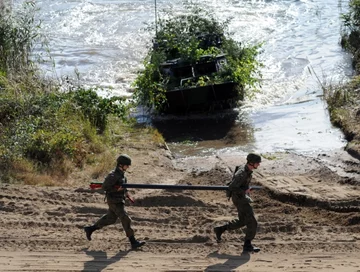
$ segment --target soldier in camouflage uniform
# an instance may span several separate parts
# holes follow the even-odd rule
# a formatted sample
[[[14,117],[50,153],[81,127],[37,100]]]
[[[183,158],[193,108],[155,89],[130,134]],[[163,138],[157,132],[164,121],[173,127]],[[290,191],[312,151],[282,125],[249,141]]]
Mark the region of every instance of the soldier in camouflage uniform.
[[[249,195],[250,191],[249,185],[252,178],[253,169],[257,169],[261,162],[261,156],[255,153],[251,153],[247,155],[247,162],[244,168],[239,167],[239,169],[235,172],[232,180],[229,185],[229,192],[231,193],[231,197],[232,201],[236,207],[238,212],[238,218],[231,221],[224,225],[213,228],[215,233],[217,241],[221,241],[221,236],[227,229],[228,231],[241,228],[246,226],[245,243],[244,241],[243,250],[246,251],[259,251],[260,249],[252,245],[251,242],[254,238],[256,234],[257,228],[257,221],[254,214],[251,204],[252,201]]]
[[[98,230],[106,226],[116,223],[117,218],[119,218],[122,224],[124,230],[130,242],[133,249],[140,247],[145,244],[145,242],[141,242],[135,239],[134,235],[134,231],[131,227],[131,219],[125,210],[125,197],[129,197],[128,194],[127,189],[121,187],[122,184],[127,183],[127,180],[124,174],[131,164],[131,159],[127,154],[123,154],[118,157],[117,162],[116,168],[111,172],[108,175],[105,179],[102,185],[102,189],[106,192],[107,203],[109,207],[108,212],[99,219],[94,225],[85,227],[84,229],[86,234],[87,238],[90,242],[92,233],[96,230]]]

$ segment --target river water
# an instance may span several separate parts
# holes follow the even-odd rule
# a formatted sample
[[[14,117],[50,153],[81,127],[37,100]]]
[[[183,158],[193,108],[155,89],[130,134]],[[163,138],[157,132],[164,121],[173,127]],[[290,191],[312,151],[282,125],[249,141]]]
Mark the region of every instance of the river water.
[[[176,126],[178,130],[170,131],[171,125],[161,128],[171,149],[179,155],[195,155],[222,152],[270,152],[285,151],[303,153],[316,153],[342,148],[346,144],[340,131],[332,126],[322,96],[321,85],[332,85],[345,81],[352,75],[351,56],[342,50],[339,44],[342,29],[340,15],[348,10],[348,1],[332,0],[194,0],[193,2],[213,11],[220,20],[231,18],[230,29],[235,40],[251,44],[264,42],[259,59],[264,63],[262,84],[258,93],[246,99],[243,106],[238,110],[239,115],[235,123],[229,125],[222,121],[188,123]],[[52,62],[42,66],[45,76],[61,78],[65,77],[78,78],[80,83],[89,86],[101,86],[100,95],[112,95],[131,96],[131,84],[136,76],[136,72],[142,68],[142,61],[151,43],[153,33],[146,30],[146,26],[155,22],[155,0],[43,0],[35,2],[39,8],[38,16],[42,21],[42,30],[48,39]],[[171,10],[175,14],[185,12],[180,0],[156,0],[157,15],[161,16],[163,10]]]

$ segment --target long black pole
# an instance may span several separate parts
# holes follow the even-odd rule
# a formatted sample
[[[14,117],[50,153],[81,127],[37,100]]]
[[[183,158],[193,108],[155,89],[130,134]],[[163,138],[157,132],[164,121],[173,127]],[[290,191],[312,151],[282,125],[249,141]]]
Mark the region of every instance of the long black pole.
[[[125,183],[127,184],[122,184],[122,187],[127,188],[134,188],[153,189],[157,189],[186,190],[223,190],[223,191],[228,189],[228,186],[213,186],[193,185],[173,185],[153,184],[129,184]]]
[[[153,189],[160,189],[181,190],[207,190],[224,191],[228,190],[229,186],[219,186],[197,185],[184,185],[178,184],[174,185],[156,184],[135,184],[125,183],[127,184],[122,184],[121,187],[126,188],[132,188]],[[92,182],[90,186],[91,187],[97,188],[101,188],[102,183],[98,182]],[[262,189],[262,186],[251,186],[250,189],[254,190],[261,189]]]

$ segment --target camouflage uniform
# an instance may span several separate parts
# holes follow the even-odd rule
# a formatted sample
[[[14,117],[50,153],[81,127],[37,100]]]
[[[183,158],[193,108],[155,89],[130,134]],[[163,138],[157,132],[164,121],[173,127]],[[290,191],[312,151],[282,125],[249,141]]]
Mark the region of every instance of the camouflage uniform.
[[[124,172],[117,167],[116,169],[109,173],[102,185],[102,189],[106,191],[106,195],[107,203],[109,207],[108,212],[97,221],[94,225],[97,229],[101,229],[105,226],[110,225],[116,223],[117,218],[119,218],[121,222],[127,237],[133,236],[134,232],[131,226],[131,219],[128,215],[125,210],[125,195],[127,190],[117,191],[118,187],[127,182]]]
[[[257,221],[254,215],[253,209],[250,204],[252,199],[244,193],[249,187],[250,182],[252,178],[252,171],[245,165],[244,169],[240,169],[235,173],[232,181],[230,185],[229,184],[229,189],[232,193],[232,201],[236,207],[238,212],[238,219],[231,220],[227,225],[227,230],[233,230],[241,228],[245,226],[247,227],[246,230],[245,240],[253,240],[256,234],[257,226]]]
[[[127,182],[124,171],[131,165],[131,158],[125,154],[121,154],[117,159],[117,164],[115,170],[109,173],[105,179],[102,185],[102,189],[106,192],[106,197],[109,208],[107,214],[103,215],[94,225],[83,227],[86,234],[86,238],[90,241],[93,232],[102,228],[105,226],[110,225],[116,223],[116,220],[119,218],[122,224],[124,230],[131,244],[132,249],[138,248],[144,245],[146,243],[138,240],[134,236],[134,232],[131,226],[131,219],[128,215],[125,210],[125,198],[127,193],[127,189],[125,189],[118,191],[118,188]],[[125,168],[123,167],[128,166]]]
[[[229,187],[226,194],[229,198],[231,197],[233,202],[237,209],[238,213],[238,218],[231,221],[224,225],[220,226],[214,228],[214,232],[216,236],[216,240],[220,243],[222,234],[226,231],[238,229],[242,227],[246,226],[245,241],[244,240],[243,250],[250,252],[258,252],[261,250],[258,248],[253,246],[251,242],[254,238],[256,234],[257,228],[257,221],[255,218],[253,210],[250,204],[252,201],[250,197],[245,192],[250,188],[249,185],[251,181],[252,177],[252,170],[257,168],[261,162],[261,156],[255,153],[249,153],[247,156],[247,163],[243,169],[237,167],[231,182],[227,184]]]

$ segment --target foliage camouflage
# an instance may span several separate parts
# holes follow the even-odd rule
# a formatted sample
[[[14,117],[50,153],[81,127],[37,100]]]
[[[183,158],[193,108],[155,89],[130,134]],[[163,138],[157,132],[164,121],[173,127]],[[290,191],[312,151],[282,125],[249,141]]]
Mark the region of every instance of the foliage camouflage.
[[[159,112],[164,108],[166,101],[165,93],[175,87],[182,88],[171,84],[171,78],[163,75],[159,69],[160,64],[167,60],[172,59],[179,58],[187,62],[192,63],[198,62],[201,56],[208,55],[214,58],[223,52],[227,55],[227,64],[221,72],[198,78],[196,82],[190,82],[184,87],[199,86],[221,83],[232,81],[238,84],[237,91],[239,95],[239,99],[243,99],[247,90],[251,90],[255,91],[261,76],[258,68],[263,65],[256,60],[261,45],[247,46],[230,38],[228,33],[226,33],[230,21],[218,22],[212,13],[201,8],[191,3],[185,5],[188,14],[172,16],[170,12],[157,22],[157,25],[151,27],[152,30],[156,29],[155,46],[149,50],[148,54],[144,61],[144,70],[140,71],[134,83],[135,87],[134,100],[139,104]],[[216,44],[216,39],[221,39],[221,44]]]

